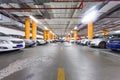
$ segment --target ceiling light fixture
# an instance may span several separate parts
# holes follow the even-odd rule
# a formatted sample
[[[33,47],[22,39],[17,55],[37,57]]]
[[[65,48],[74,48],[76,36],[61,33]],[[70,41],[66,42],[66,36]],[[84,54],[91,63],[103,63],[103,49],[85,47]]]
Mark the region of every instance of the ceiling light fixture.
[[[30,15],[29,17],[34,21],[38,23],[38,20],[34,17]]]
[[[70,32],[73,33],[73,31]]]
[[[43,27],[47,30],[49,29],[45,26]]]
[[[80,21],[85,24],[86,24],[90,22],[93,22],[97,19],[98,15],[98,11],[95,6],[94,8],[92,8],[85,13],[83,19]]]
[[[75,31],[78,27],[76,26],[74,27]]]
[[[120,30],[116,30],[118,31],[113,31],[116,33],[120,33]]]

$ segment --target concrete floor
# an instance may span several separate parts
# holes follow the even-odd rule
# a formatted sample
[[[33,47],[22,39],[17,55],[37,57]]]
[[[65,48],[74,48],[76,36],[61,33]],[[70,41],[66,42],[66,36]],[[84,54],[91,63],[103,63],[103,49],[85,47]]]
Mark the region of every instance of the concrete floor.
[[[58,75],[57,69],[60,68],[64,68],[65,72],[65,80],[120,80],[120,65],[119,61],[113,61],[112,57],[111,59],[110,57],[109,59],[102,55],[101,56],[101,51],[103,51],[103,49],[96,49],[98,48],[93,49],[85,46],[80,46],[72,44],[66,43],[58,43],[56,44],[49,44],[44,46],[40,46],[32,48],[28,48],[23,50],[17,51],[12,52],[0,53],[0,80],[57,80],[57,73]]]

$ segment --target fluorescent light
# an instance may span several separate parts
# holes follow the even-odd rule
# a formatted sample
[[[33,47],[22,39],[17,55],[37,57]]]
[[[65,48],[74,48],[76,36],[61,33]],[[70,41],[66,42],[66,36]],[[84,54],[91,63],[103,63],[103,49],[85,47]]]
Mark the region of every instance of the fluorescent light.
[[[76,29],[77,29],[77,25],[76,27],[73,28]]]
[[[73,33],[73,31],[70,32]]]
[[[34,17],[30,15],[29,17],[34,21],[37,22],[39,21]]]
[[[113,31],[116,33],[120,33],[120,30],[116,30],[118,31]]]
[[[81,22],[86,24],[90,22],[93,22],[97,19],[98,15],[98,11],[95,7],[93,8],[92,8],[86,12]]]
[[[47,30],[49,29],[45,26],[43,27]]]

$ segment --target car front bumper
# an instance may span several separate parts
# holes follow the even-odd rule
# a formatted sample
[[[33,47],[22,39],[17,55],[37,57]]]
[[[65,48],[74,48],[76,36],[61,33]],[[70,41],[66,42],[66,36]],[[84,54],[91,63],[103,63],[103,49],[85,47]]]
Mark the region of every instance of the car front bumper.
[[[120,44],[113,44],[109,43],[108,45],[107,43],[107,48],[116,50],[120,50]]]
[[[92,42],[91,41],[89,45],[92,47],[93,46],[94,47],[98,47],[98,44]]]
[[[25,44],[0,44],[0,52],[7,51],[15,50],[19,49],[23,49],[25,46]]]

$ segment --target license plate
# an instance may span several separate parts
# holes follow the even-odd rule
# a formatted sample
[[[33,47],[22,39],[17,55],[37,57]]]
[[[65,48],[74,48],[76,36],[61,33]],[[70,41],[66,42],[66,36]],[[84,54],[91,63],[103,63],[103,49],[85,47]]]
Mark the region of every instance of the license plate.
[[[17,47],[23,47],[23,45],[22,44],[18,44]]]

